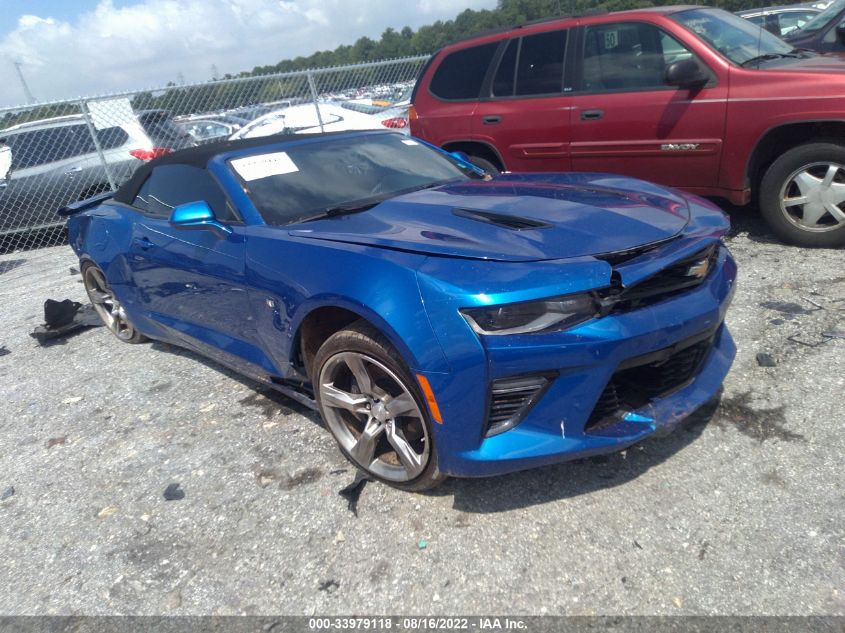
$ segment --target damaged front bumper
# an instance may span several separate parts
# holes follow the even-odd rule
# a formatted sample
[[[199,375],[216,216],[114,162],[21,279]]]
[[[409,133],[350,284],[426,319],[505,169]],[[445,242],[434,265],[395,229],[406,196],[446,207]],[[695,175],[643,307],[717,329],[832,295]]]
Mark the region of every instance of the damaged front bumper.
[[[737,351],[723,320],[734,291],[736,265],[726,248],[722,248],[710,274],[699,287],[649,306],[604,317],[569,331],[543,336],[519,337],[491,337],[484,341],[487,393],[481,394],[459,375],[430,374],[433,389],[445,396],[441,402],[444,423],[435,429],[441,471],[451,475],[469,477],[501,474],[621,450],[654,434],[666,433],[717,394]],[[513,428],[488,437],[488,420],[491,404],[491,385],[514,376],[552,376],[550,383]],[[450,450],[439,450],[447,442]]]

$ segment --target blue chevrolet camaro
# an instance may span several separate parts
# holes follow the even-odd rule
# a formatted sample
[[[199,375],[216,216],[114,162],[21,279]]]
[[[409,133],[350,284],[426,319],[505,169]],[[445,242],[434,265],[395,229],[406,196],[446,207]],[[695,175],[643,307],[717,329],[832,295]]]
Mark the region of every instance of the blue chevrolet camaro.
[[[104,322],[119,339],[132,344],[153,338],[193,349],[318,410],[347,458],[374,477],[403,489],[422,490],[450,475],[481,477],[622,449],[674,424],[714,396],[730,367],[736,349],[723,321],[734,287],[736,265],[720,239],[729,226],[723,212],[703,199],[637,180],[604,174],[504,174],[493,179],[460,158],[393,132],[359,132],[233,141],[183,150],[145,164],[119,191],[67,207],[69,240],[80,259],[85,288]]]

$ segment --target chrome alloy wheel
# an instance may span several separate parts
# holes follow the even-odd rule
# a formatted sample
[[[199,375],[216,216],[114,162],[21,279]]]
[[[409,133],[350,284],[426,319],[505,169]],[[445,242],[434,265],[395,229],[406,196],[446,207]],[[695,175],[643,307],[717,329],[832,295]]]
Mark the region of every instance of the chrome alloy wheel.
[[[83,276],[85,288],[89,298],[99,316],[110,331],[121,340],[126,341],[132,339],[136,331],[129,321],[121,304],[114,296],[100,269],[93,265],[86,268]]]
[[[781,210],[788,221],[803,230],[820,232],[838,229],[845,224],[845,171],[845,167],[836,163],[826,162],[819,162],[802,167],[791,175],[786,181],[780,192]]]
[[[323,366],[319,379],[320,400],[326,422],[346,453],[361,467],[386,480],[396,482],[410,481],[424,472],[430,458],[430,440],[424,418],[419,406],[408,388],[397,375],[377,360],[359,352],[341,352],[329,358]]]

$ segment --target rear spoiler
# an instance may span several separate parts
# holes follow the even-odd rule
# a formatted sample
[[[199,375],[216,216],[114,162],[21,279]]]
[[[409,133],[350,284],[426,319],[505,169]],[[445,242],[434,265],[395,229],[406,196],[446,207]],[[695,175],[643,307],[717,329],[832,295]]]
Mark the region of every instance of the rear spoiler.
[[[114,194],[111,190],[80,201],[75,202],[61,208],[57,211],[57,215],[65,217],[73,215],[85,210],[92,208],[107,200],[112,198]]]

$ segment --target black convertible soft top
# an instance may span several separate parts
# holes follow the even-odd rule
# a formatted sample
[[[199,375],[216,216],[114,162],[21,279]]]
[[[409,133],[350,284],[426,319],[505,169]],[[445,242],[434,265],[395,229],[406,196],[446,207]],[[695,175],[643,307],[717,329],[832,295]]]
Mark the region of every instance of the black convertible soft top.
[[[205,168],[210,160],[220,154],[243,149],[265,146],[294,141],[301,141],[350,134],[350,130],[310,134],[306,135],[284,134],[271,135],[259,137],[216,142],[183,149],[158,157],[138,167],[130,179],[123,184],[112,196],[115,201],[130,205],[153,168],[163,165],[179,164]]]

